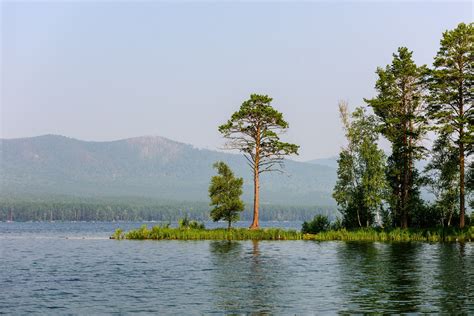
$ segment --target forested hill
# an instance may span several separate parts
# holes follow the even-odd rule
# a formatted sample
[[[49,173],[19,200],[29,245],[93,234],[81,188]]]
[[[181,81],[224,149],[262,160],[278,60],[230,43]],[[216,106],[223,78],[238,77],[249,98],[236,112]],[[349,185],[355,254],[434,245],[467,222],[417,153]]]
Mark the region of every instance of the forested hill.
[[[55,195],[83,197],[144,197],[156,200],[193,201],[208,202],[207,192],[210,177],[216,173],[211,164],[219,160],[227,162],[238,176],[244,177],[244,200],[251,201],[252,193],[251,173],[242,155],[201,149],[160,137],[142,137],[106,142],[96,142],[84,141],[56,135],[47,135],[29,138],[0,140],[0,169],[1,193],[4,197],[41,196]],[[329,166],[298,162],[288,160],[286,164],[286,174],[264,174],[261,181],[261,204],[297,206],[297,205],[336,205],[330,196],[336,180],[336,169]]]

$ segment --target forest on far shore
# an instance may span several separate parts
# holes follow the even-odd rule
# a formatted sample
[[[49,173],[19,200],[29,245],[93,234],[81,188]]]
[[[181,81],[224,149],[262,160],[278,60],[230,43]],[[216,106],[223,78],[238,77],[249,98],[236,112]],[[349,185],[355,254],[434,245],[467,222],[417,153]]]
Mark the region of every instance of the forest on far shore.
[[[209,202],[201,202],[156,201],[151,199],[125,198],[116,199],[106,198],[97,198],[50,197],[39,199],[16,199],[0,198],[0,221],[122,221],[175,221],[186,216],[201,221],[209,221]],[[315,214],[324,214],[335,220],[334,206],[298,206],[276,205],[263,205],[262,220],[267,221],[304,221],[313,218]],[[240,220],[252,220],[251,212],[243,212]]]

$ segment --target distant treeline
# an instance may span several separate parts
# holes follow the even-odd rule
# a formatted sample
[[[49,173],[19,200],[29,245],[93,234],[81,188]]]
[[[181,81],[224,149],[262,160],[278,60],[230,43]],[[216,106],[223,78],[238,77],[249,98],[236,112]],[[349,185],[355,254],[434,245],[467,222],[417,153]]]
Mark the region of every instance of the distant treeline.
[[[210,206],[205,202],[163,202],[146,200],[142,201],[135,199],[131,201],[97,200],[88,201],[87,199],[73,198],[69,200],[65,199],[52,200],[33,200],[11,199],[0,199],[0,221],[52,221],[153,221],[174,221],[187,215],[190,219],[203,220],[209,220]],[[335,218],[334,207],[328,206],[310,206],[306,207],[300,206],[264,205],[261,220],[267,221],[274,220],[282,221],[287,220],[309,220],[317,214],[327,215],[331,218]],[[241,220],[251,220],[253,215],[250,211],[251,203],[247,203],[246,210],[242,213]]]

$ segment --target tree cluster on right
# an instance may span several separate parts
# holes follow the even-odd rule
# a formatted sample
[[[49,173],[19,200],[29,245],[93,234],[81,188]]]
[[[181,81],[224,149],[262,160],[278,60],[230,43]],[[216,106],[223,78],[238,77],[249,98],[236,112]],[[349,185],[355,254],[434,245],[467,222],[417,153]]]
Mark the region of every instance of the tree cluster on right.
[[[333,195],[337,202],[342,216],[342,224],[346,227],[368,227],[377,223],[385,227],[409,227],[458,226],[462,229],[467,223],[466,202],[473,191],[474,175],[474,164],[472,160],[474,133],[473,83],[474,79],[474,24],[461,23],[455,29],[444,32],[432,67],[416,65],[412,58],[412,52],[405,47],[399,48],[390,64],[383,68],[377,68],[376,97],[364,100],[375,114],[369,115],[363,106],[350,113],[346,102],[340,102],[339,108],[348,144],[341,151],[338,161],[338,178]],[[435,201],[429,204],[421,199],[420,190],[425,185],[435,197]],[[390,142],[391,151],[388,156],[376,145],[381,135]],[[431,132],[436,137],[430,151],[422,145]],[[416,161],[429,158],[428,164],[421,173],[416,167]]]

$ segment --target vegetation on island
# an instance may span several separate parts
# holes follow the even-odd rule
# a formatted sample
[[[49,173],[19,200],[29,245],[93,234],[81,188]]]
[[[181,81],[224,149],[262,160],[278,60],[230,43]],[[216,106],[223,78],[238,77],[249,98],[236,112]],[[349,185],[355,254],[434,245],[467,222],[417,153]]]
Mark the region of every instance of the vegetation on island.
[[[310,222],[305,222],[303,226],[303,231],[289,230],[277,228],[267,228],[255,230],[244,228],[238,228],[226,229],[222,228],[210,229],[206,229],[202,226],[198,227],[183,227],[171,228],[169,224],[161,225],[156,225],[150,228],[143,224],[140,228],[124,232],[118,228],[110,238],[120,240],[126,239],[135,240],[304,240],[327,241],[333,240],[346,241],[369,241],[392,242],[406,242],[410,241],[429,242],[467,242],[474,241],[474,227],[467,228],[462,230],[458,228],[429,228],[425,229],[417,228],[404,229],[398,228],[385,229],[379,228],[362,228],[351,230],[330,225],[328,220],[323,215]]]
[[[445,32],[441,41],[441,47],[434,59],[433,69],[416,65],[412,58],[412,52],[405,47],[398,48],[390,65],[376,70],[378,77],[375,86],[377,94],[373,99],[364,99],[374,114],[365,116],[365,110],[358,108],[351,115],[347,114],[347,106],[339,106],[348,144],[339,155],[338,179],[334,192],[334,197],[338,203],[344,227],[350,228],[378,226],[382,228],[424,228],[457,226],[461,229],[469,225],[469,217],[465,216],[466,190],[470,195],[473,191],[472,182],[465,180],[466,157],[472,173],[473,162],[468,160],[473,152],[474,126],[473,84],[474,80],[474,25],[461,23],[455,30]],[[378,134],[391,142],[391,152],[387,159],[377,147]],[[428,131],[434,131],[436,136],[429,156],[423,142]],[[426,187],[435,195],[435,201],[431,203],[424,201],[419,194],[422,187]],[[417,161],[431,157],[425,169],[420,173],[416,167]]]
[[[339,102],[339,110],[347,141],[339,155],[336,185],[333,194],[342,217],[331,223],[326,216],[318,215],[311,221],[303,223],[301,233],[276,229],[252,230],[259,228],[259,175],[266,171],[280,170],[284,156],[298,153],[298,145],[280,142],[278,134],[289,127],[282,114],[270,106],[271,97],[253,94],[219,131],[229,140],[228,148],[241,150],[246,157],[254,175],[254,215],[251,229],[230,229],[231,220],[240,210],[241,204],[237,203],[241,185],[233,176],[230,170],[226,170],[229,179],[233,179],[235,191],[226,186],[226,192],[234,192],[224,207],[229,229],[187,229],[156,226],[151,229],[145,227],[125,233],[116,233],[116,239],[285,239],[387,241],[471,241],[474,237],[474,229],[465,211],[465,199],[473,192],[474,174],[474,162],[470,160],[474,148],[474,24],[460,23],[456,29],[443,33],[440,50],[435,57],[432,69],[416,65],[408,48],[400,46],[389,65],[377,68],[376,97],[364,100],[369,107],[358,107],[351,113],[346,102]],[[423,142],[429,131],[434,131],[436,136],[429,156]],[[210,190],[212,205],[223,205],[212,191],[223,178],[213,178]],[[420,193],[421,187],[428,187],[435,197],[435,201],[430,203],[423,200]],[[377,144],[381,136],[390,142],[391,150],[387,157]],[[431,156],[431,160],[422,172],[417,169],[416,163]],[[226,218],[221,214],[215,218]]]
[[[112,237],[113,239],[158,240],[302,240],[304,235],[300,232],[295,230],[290,230],[275,228],[266,228],[257,230],[244,228],[238,228],[226,229],[222,228],[214,229],[204,229],[184,228],[180,227],[176,228],[172,228],[167,225],[159,225],[153,226],[150,230],[145,224],[139,228],[127,232],[117,229]]]

